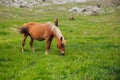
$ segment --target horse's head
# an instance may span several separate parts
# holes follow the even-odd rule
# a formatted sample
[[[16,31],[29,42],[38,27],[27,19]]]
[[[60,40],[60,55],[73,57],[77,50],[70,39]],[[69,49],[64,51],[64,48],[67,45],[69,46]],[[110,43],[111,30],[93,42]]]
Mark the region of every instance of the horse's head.
[[[62,56],[63,55],[65,54],[65,41],[63,37],[61,37],[58,42],[57,45],[58,48]]]

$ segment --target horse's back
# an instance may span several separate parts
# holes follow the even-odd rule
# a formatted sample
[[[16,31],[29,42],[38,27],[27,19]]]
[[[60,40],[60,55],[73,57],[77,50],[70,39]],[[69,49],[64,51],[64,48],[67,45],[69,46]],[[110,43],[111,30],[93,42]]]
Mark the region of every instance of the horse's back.
[[[50,26],[48,24],[44,24],[33,22],[31,22],[24,25],[24,26],[28,28],[30,36],[35,39],[40,40],[42,40],[46,38],[46,36],[48,36],[49,35],[51,31],[50,30]]]

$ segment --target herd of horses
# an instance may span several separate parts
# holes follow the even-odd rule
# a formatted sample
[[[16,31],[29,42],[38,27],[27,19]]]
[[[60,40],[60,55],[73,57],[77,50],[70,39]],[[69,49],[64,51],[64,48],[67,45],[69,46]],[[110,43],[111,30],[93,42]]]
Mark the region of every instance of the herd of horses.
[[[59,50],[62,56],[63,55],[65,54],[65,46],[66,42],[64,36],[63,37],[62,33],[58,27],[58,20],[56,17],[54,23],[56,24],[54,25],[50,22],[44,23],[32,22],[26,23],[20,27],[18,29],[19,33],[24,35],[22,42],[22,53],[24,53],[24,48],[25,42],[28,36],[30,37],[30,47],[33,53],[34,51],[33,44],[34,40],[42,41],[44,40],[46,41],[46,45],[45,54],[47,55],[49,51],[51,44],[51,43],[53,39],[54,38],[55,38],[57,43],[57,47]],[[74,20],[74,17],[70,17],[69,20]]]
[[[55,18],[54,21],[55,26],[58,26],[58,18]],[[70,21],[74,21],[75,20],[73,16],[70,16],[69,19]]]

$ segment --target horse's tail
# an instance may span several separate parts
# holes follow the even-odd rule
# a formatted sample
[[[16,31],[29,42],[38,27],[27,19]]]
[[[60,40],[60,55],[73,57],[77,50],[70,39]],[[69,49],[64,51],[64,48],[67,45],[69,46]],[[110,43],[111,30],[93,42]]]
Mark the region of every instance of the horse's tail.
[[[27,27],[22,27],[24,26],[18,28],[18,32],[21,34],[29,34],[28,29]]]

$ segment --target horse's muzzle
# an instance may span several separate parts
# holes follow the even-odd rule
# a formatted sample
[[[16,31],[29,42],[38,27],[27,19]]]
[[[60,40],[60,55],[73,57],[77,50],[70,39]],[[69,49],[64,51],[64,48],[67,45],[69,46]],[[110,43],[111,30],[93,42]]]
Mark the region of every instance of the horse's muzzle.
[[[62,53],[60,54],[63,56],[66,54]]]

